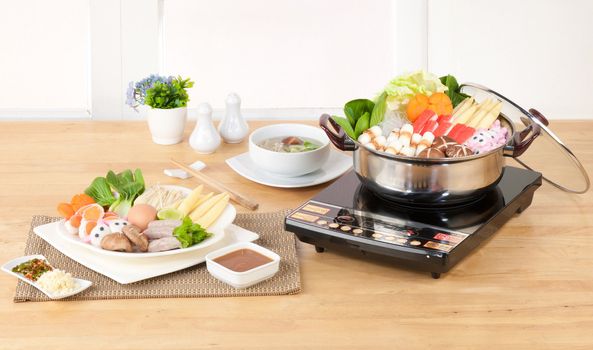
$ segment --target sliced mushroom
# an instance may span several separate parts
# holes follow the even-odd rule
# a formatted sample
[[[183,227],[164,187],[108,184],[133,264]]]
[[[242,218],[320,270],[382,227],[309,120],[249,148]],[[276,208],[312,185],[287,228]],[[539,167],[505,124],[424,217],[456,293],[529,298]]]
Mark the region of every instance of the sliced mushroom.
[[[284,138],[282,141],[283,144],[288,145],[302,145],[303,143],[303,141],[299,138],[294,136],[291,136]]]
[[[145,252],[148,250],[149,242],[147,236],[142,233],[140,228],[134,225],[130,224],[123,227],[122,232],[132,243],[136,245],[141,252]]]
[[[131,242],[124,234],[120,233],[110,233],[112,234],[105,235],[101,241],[101,248],[107,250],[114,251],[131,252],[133,251]]]

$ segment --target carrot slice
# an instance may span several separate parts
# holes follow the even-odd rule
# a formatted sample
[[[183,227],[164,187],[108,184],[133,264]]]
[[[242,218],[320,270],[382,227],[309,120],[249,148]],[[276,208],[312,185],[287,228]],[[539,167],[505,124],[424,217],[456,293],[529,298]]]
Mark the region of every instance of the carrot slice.
[[[408,104],[406,111],[408,119],[413,123],[417,119],[419,115],[427,109],[429,109],[429,99],[427,95],[421,94],[417,94],[412,98]]]
[[[57,209],[58,212],[60,216],[61,216],[67,220],[71,218],[74,214],[75,212],[70,203],[59,203]]]
[[[82,217],[80,214],[74,214],[69,220],[69,222],[72,227],[79,228],[81,223]]]
[[[87,221],[85,227],[85,232],[86,236],[90,236],[92,230],[96,227],[97,223],[97,221]]]
[[[90,221],[96,221],[102,218],[104,214],[104,210],[103,207],[98,204],[92,204],[87,207],[82,214],[82,216],[85,220]]]
[[[444,93],[439,92],[432,94],[429,98],[429,109],[433,110],[437,115],[451,115],[453,110],[452,103],[449,97]]]
[[[89,204],[91,204],[95,203],[94,199],[83,192],[82,194],[78,194],[72,197],[71,203],[75,211]]]
[[[112,220],[114,220],[119,219],[119,215],[113,212],[105,212],[102,219],[107,221]]]

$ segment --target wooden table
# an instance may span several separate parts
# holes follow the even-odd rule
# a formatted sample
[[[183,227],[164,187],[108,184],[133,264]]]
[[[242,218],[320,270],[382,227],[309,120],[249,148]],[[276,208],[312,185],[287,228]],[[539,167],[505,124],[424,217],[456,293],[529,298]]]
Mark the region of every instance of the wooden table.
[[[583,195],[570,195],[545,184],[536,193],[532,206],[505,226],[488,242],[439,280],[432,280],[428,274],[368,260],[350,258],[330,252],[318,255],[310,245],[299,244],[303,293],[294,296],[186,299],[114,300],[75,302],[13,303],[16,279],[0,273],[0,348],[78,349],[221,348],[339,348],[430,349],[434,348],[493,349],[593,349],[593,191]],[[2,122],[0,128],[0,262],[22,255],[31,216],[35,214],[55,215],[55,204],[83,190],[95,176],[102,175],[109,169],[142,168],[148,183],[171,182],[191,185],[193,180],[172,180],[162,175],[170,157],[189,163],[198,159],[208,163],[206,173],[258,200],[261,212],[294,207],[325,187],[284,190],[259,185],[242,178],[225,165],[224,159],[245,151],[247,144],[223,145],[214,155],[199,156],[190,149],[187,142],[172,146],[159,146],[151,143],[146,124],[139,122]],[[573,148],[589,172],[593,174],[593,122],[555,122],[551,125]],[[262,126],[265,122],[251,122],[251,128]],[[547,154],[540,153],[540,157],[550,160]]]

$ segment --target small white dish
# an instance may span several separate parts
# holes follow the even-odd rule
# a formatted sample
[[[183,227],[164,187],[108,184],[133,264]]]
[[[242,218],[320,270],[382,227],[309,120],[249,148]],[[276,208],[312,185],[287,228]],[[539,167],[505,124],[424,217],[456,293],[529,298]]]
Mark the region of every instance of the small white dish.
[[[248,153],[244,153],[226,160],[227,165],[237,173],[242,176],[254,182],[268,186],[282,188],[300,188],[318,185],[334,179],[342,175],[352,167],[352,158],[337,151],[331,150],[329,158],[322,167],[318,170],[308,174],[296,177],[286,177],[267,172],[261,169],[253,162]]]
[[[85,290],[91,286],[92,282],[87,280],[75,278],[74,279],[77,285],[76,289],[68,293],[63,293],[55,294],[48,291],[44,289],[36,282],[30,280],[26,278],[21,274],[13,272],[12,269],[16,266],[27,261],[37,258],[39,259],[48,260],[42,255],[30,255],[14,259],[8,262],[1,267],[2,270],[9,274],[14,276],[36,288],[50,298],[55,300],[60,299],[66,298],[73,295],[77,294]],[[52,264],[48,262],[50,265]]]
[[[206,257],[207,269],[212,276],[238,289],[246,288],[270,278],[274,276],[279,271],[280,256],[272,251],[251,242],[242,242],[231,245],[210,253]],[[243,272],[238,272],[230,269],[220,264],[214,260],[227,254],[241,249],[249,249],[261,254],[271,259],[272,261]]]
[[[311,173],[318,170],[327,162],[331,148],[329,139],[322,129],[310,125],[298,124],[274,124],[266,126],[260,128],[251,133],[249,137],[249,153],[254,164],[263,170],[278,176],[295,177]],[[290,136],[312,139],[321,146],[317,149],[309,151],[292,153],[277,152],[260,147],[259,145],[266,140],[271,138],[286,137]]]

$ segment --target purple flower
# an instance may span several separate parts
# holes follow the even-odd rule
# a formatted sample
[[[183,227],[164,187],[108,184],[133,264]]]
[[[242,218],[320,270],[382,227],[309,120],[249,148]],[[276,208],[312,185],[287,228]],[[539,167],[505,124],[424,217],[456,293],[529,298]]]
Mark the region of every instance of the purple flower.
[[[126,104],[133,108],[137,107],[135,105],[136,102],[135,97],[135,88],[133,82],[130,82],[126,93]]]

